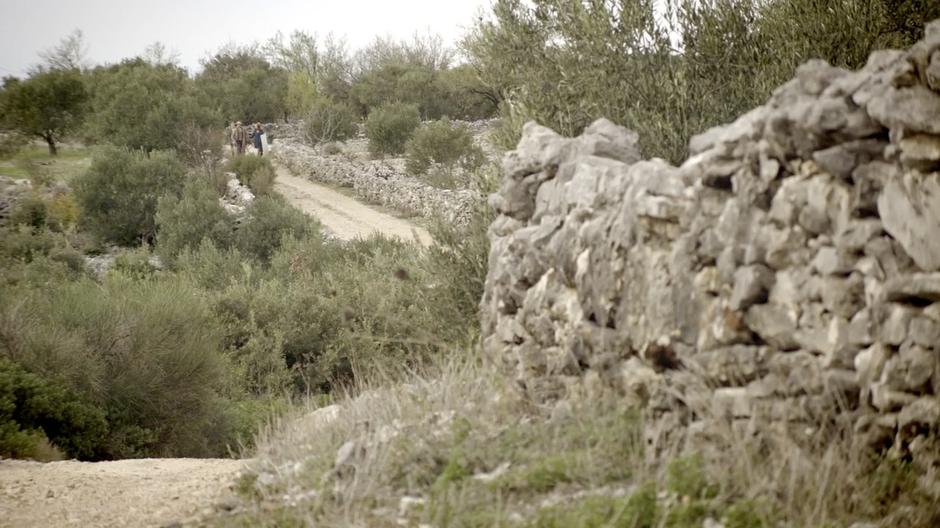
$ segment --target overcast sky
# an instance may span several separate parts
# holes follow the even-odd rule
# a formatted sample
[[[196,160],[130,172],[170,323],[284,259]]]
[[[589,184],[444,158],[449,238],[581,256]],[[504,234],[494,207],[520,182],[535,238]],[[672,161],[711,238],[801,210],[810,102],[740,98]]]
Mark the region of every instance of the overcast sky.
[[[76,28],[84,32],[89,58],[93,63],[116,62],[126,57],[136,56],[156,40],[164,43],[168,50],[179,52],[180,64],[192,70],[198,68],[199,59],[229,42],[245,44],[255,41],[263,42],[279,31],[286,35],[296,29],[324,35],[329,32],[346,37],[351,50],[361,47],[378,35],[408,38],[417,31],[438,33],[451,42],[457,40],[479,12],[490,5],[490,0],[105,0],[0,0],[0,32],[4,44],[0,48],[0,76],[10,75],[23,76],[31,66],[40,63],[39,52],[52,47]]]

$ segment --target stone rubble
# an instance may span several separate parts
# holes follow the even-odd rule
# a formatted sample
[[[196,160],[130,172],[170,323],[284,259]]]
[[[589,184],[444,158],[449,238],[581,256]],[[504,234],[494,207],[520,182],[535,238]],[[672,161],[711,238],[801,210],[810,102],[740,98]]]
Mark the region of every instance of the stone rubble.
[[[862,70],[853,73],[816,60],[808,62],[764,104],[728,125],[706,131],[690,140],[690,157],[677,168],[660,159],[640,160],[636,133],[601,119],[576,138],[565,138],[535,123],[527,124],[517,149],[504,157],[502,188],[489,199],[499,215],[490,227],[489,272],[481,305],[484,354],[512,372],[521,390],[537,401],[550,402],[611,389],[659,414],[691,406],[693,387],[703,391],[705,403],[728,418],[781,420],[810,428],[838,416],[853,420],[858,440],[870,446],[892,445],[901,452],[926,451],[924,437],[937,433],[940,420],[940,74],[940,20],[928,25],[927,38],[908,51],[876,51]]]

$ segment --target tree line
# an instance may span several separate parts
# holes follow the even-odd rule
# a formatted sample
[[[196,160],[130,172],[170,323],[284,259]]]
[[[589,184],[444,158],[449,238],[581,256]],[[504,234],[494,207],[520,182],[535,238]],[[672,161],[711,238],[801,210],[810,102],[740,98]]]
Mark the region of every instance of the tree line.
[[[226,45],[202,61],[202,69],[195,76],[174,62],[175,58],[158,42],[140,55],[109,65],[87,66],[80,31],[68,36],[55,48],[42,54],[44,61],[25,78],[5,77],[0,92],[0,128],[17,135],[20,142],[28,138],[44,140],[53,155],[63,138],[71,136],[89,143],[105,143],[148,151],[179,148],[201,132],[222,127],[231,121],[264,122],[302,118],[325,104],[343,104],[361,118],[384,103],[399,102],[417,105],[422,118],[480,119],[493,115],[496,105],[468,65],[455,63],[454,50],[444,45],[440,36],[415,36],[410,42],[381,37],[365,48],[351,54],[343,41],[330,35],[323,38],[297,30],[285,38],[279,34],[263,44]]]

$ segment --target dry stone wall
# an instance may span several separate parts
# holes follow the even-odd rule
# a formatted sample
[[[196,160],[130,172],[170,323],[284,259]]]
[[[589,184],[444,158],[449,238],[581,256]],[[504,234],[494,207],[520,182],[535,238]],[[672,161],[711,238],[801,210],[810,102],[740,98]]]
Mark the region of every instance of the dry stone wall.
[[[657,414],[687,407],[693,385],[705,391],[705,401],[729,417],[818,424],[837,414],[852,419],[860,441],[917,452],[940,421],[940,20],[928,26],[926,39],[907,51],[877,51],[861,71],[849,72],[820,61],[808,62],[764,104],[728,125],[710,130],[690,140],[690,158],[677,168],[660,159],[640,160],[636,133],[601,119],[576,138],[566,138],[531,122],[516,150],[505,156],[502,188],[489,199],[498,214],[489,231],[492,246],[482,310],[484,352],[512,372],[522,390],[538,401],[555,401],[603,390],[615,390]]]

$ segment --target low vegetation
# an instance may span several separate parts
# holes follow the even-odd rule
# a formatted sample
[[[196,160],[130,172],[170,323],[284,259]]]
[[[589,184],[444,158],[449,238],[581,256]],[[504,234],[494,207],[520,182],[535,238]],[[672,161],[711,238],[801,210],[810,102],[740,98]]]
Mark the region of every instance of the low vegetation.
[[[235,156],[230,159],[227,165],[228,170],[235,173],[242,185],[247,185],[256,196],[264,196],[272,193],[276,173],[270,159],[260,156],[245,155],[241,156]]]
[[[364,385],[337,403],[343,408],[334,414],[303,408],[261,434],[254,468],[242,481],[243,510],[237,516],[219,516],[216,525],[263,526],[353,525],[382,526],[420,525],[480,527],[702,527],[708,518],[727,527],[846,526],[858,521],[887,520],[893,525],[931,527],[939,521],[933,500],[916,482],[915,472],[903,459],[869,458],[853,447],[851,426],[847,421],[808,436],[802,431],[765,430],[755,435],[742,435],[731,422],[689,450],[665,423],[647,422],[612,393],[548,410],[532,407],[499,372],[472,359],[455,358],[400,383]]]
[[[313,145],[338,141],[343,141],[355,136],[358,131],[358,117],[350,107],[344,103],[325,98],[321,98],[310,105],[310,109],[306,114],[304,122],[304,131],[308,142]]]
[[[6,225],[0,227],[0,285],[0,357],[10,380],[5,389],[15,403],[0,405],[4,423],[0,451],[12,456],[51,458],[72,456],[88,460],[146,456],[224,456],[252,443],[252,431],[265,418],[282,411],[287,398],[331,393],[375,372],[398,372],[414,368],[472,341],[476,331],[473,315],[485,265],[461,272],[464,262],[485,260],[485,248],[441,225],[441,246],[426,251],[413,244],[379,237],[347,243],[326,240],[317,224],[275,195],[259,195],[238,217],[222,209],[212,177],[184,164],[171,152],[133,152],[118,148],[98,149],[88,170],[55,195],[49,183],[19,197]],[[230,165],[250,187],[271,166],[265,157],[241,156]],[[86,266],[85,255],[103,251],[102,244],[122,244],[108,272],[94,276]],[[477,274],[470,292],[448,279],[467,272]],[[55,400],[31,414],[20,414],[27,402]],[[51,414],[57,400],[75,402],[59,414]],[[87,416],[88,408],[102,411]]]
[[[369,141],[369,151],[374,155],[399,155],[405,152],[405,146],[421,123],[418,108],[414,104],[396,103],[391,103],[372,110],[365,124],[365,131]]]
[[[405,145],[406,168],[413,175],[426,174],[433,164],[444,171],[453,171],[459,169],[467,174],[471,174],[482,166],[485,158],[482,149],[474,143],[473,135],[465,125],[452,123],[448,118],[423,125],[415,131],[414,135]]]

